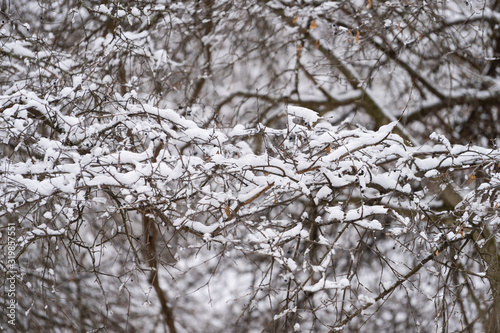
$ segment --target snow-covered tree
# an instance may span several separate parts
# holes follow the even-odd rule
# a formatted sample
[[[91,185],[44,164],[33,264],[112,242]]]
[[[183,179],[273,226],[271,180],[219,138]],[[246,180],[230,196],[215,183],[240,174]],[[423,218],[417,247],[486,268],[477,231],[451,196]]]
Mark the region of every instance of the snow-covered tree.
[[[500,194],[499,106],[500,4],[495,1],[440,2],[422,1],[129,1],[51,1],[22,0],[1,3],[0,52],[0,160],[1,282],[7,292],[15,276],[15,297],[6,292],[0,296],[4,307],[16,299],[15,327],[8,311],[2,312],[1,329],[34,332],[102,331],[119,332],[429,332],[434,331],[497,332],[500,328],[500,258],[497,246]]]

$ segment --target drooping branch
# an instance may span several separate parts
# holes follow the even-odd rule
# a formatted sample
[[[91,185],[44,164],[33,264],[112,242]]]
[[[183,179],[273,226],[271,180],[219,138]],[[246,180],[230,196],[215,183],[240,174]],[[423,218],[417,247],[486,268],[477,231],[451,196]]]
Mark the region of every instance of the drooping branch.
[[[151,213],[146,213],[143,217],[143,222],[144,240],[146,247],[147,263],[150,268],[149,279],[150,284],[153,286],[158,297],[165,321],[169,330],[169,333],[176,333],[175,321],[172,308],[169,306],[167,297],[165,292],[160,285],[159,271],[160,269],[158,259],[159,254],[156,245],[158,234],[157,226],[153,218],[149,214]]]

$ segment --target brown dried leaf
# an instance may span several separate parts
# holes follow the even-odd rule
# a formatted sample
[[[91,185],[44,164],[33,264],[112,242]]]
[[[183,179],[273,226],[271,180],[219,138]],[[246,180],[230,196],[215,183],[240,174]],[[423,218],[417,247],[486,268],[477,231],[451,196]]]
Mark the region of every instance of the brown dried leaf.
[[[359,39],[360,33],[358,29],[356,36],[355,37],[355,42],[358,43],[359,41]]]
[[[314,19],[310,25],[310,29],[313,30],[317,28],[317,25],[315,20]]]
[[[297,47],[297,57],[300,57],[301,56],[302,44],[299,44]]]
[[[318,39],[315,44],[316,49],[319,49],[320,45],[320,41]]]
[[[468,178],[468,183],[471,184],[476,178],[477,177],[473,174],[471,174]]]
[[[296,24],[299,18],[299,16],[296,16],[293,21],[293,24]]]
[[[372,6],[372,1],[371,0],[367,0],[367,8],[371,8]]]

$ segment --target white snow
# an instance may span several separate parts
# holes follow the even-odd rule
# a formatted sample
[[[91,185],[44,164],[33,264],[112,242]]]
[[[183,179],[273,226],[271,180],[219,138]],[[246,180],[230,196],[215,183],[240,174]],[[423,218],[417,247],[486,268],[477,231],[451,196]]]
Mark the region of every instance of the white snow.
[[[360,226],[366,229],[377,230],[383,230],[383,226],[382,225],[379,221],[375,220],[370,220],[362,219],[364,220],[356,221],[355,223]]]
[[[350,286],[350,283],[348,279],[344,278],[339,280],[340,281],[336,281],[326,280],[323,276],[323,278],[313,285],[307,286],[304,287],[304,290],[310,292],[316,292],[321,290],[330,289],[344,289]]]
[[[320,117],[316,111],[311,110],[304,107],[290,105],[289,104],[287,108],[288,114],[301,118],[309,124],[313,124],[317,122],[320,118]]]

